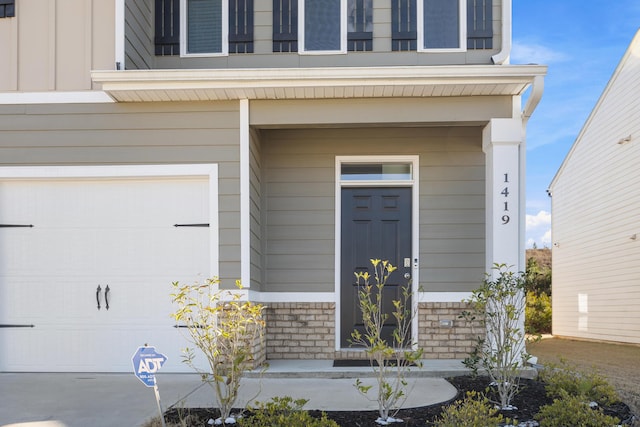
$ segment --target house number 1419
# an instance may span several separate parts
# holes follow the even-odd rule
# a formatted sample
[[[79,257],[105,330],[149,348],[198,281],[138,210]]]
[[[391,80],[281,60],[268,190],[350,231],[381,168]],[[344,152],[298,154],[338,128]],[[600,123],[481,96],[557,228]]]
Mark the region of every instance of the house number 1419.
[[[504,225],[508,224],[510,220],[510,216],[506,213],[501,216],[502,224]],[[499,193],[502,195],[506,198],[508,198],[509,194],[509,187],[507,184],[502,191]],[[509,211],[508,206],[508,200],[507,200],[505,201],[504,202],[504,212],[508,212]],[[504,183],[508,184],[509,182],[508,177],[508,173],[504,173]]]

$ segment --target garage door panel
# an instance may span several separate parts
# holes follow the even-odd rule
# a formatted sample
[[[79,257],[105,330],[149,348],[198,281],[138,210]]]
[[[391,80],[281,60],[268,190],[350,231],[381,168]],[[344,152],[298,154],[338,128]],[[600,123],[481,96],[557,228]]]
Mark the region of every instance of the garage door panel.
[[[167,372],[191,371],[181,361],[181,351],[187,344],[170,315],[175,308],[170,299],[172,281],[191,282],[209,277],[211,265],[209,242],[211,229],[206,227],[173,227],[177,223],[209,223],[209,178],[118,178],[4,181],[0,183],[0,220],[4,223],[33,223],[33,228],[0,228],[0,319],[2,324],[33,324],[34,328],[0,328],[0,370],[17,371],[73,371],[122,372],[131,370],[131,356],[138,346],[148,343],[169,356],[169,361],[163,370]],[[100,310],[97,306],[96,291],[100,285]],[[105,291],[108,285],[109,310],[106,309]]]

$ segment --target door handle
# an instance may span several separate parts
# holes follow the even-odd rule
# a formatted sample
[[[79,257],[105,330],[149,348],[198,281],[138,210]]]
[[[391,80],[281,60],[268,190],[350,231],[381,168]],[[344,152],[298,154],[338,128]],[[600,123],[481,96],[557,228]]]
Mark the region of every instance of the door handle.
[[[409,279],[411,278],[411,274],[407,272],[407,273],[404,274],[404,278],[408,280]]]
[[[99,284],[96,290],[96,294],[97,308],[99,310],[101,309],[100,298],[101,287]]]
[[[109,285],[107,285],[105,289],[105,306],[106,310],[109,310],[109,301],[108,297],[110,290]]]

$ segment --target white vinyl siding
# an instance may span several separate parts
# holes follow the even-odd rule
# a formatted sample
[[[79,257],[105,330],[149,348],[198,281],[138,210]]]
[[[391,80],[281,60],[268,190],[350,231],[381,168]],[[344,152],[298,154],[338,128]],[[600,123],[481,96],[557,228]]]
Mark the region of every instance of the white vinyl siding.
[[[637,95],[640,91],[640,77],[637,71],[640,66],[640,38],[636,35],[635,54],[629,54],[619,67],[592,113],[551,187],[552,194],[553,250],[553,334],[562,336],[633,343],[640,344],[640,310],[640,230],[638,219],[640,208],[640,174],[637,166],[640,161],[640,101]]]

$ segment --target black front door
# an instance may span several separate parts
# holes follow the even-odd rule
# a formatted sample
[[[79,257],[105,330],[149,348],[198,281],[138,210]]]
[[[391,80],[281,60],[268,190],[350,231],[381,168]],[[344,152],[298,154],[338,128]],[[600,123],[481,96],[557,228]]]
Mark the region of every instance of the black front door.
[[[393,306],[392,301],[401,299],[401,288],[409,283],[404,274],[411,274],[412,243],[411,234],[411,213],[412,189],[405,187],[347,187],[341,189],[341,315],[341,348],[348,348],[351,335],[355,328],[363,332],[362,317],[358,299],[358,285],[354,272],[368,271],[372,277],[370,283],[375,285],[374,272],[370,259],[387,260],[398,269],[391,274],[384,288],[383,301],[385,312],[390,313],[382,335],[390,344],[392,332],[396,326],[392,314]],[[405,260],[409,264],[405,268]]]

